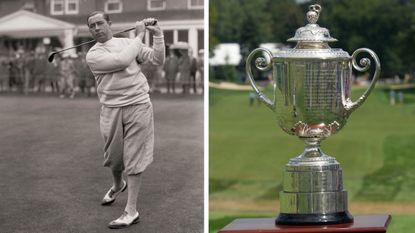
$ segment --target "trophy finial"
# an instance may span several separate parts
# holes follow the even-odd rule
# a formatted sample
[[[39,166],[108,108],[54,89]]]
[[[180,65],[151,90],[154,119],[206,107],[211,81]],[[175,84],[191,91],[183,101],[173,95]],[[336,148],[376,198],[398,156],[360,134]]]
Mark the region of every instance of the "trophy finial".
[[[318,20],[321,9],[321,6],[317,4],[314,4],[309,6],[309,10],[306,15],[307,17],[308,22],[311,24],[315,24]]]
[[[338,40],[330,36],[328,29],[319,26],[316,22],[318,21],[319,17],[322,8],[319,4],[309,5],[309,10],[306,15],[307,20],[308,24],[303,27],[298,28],[296,31],[295,36],[287,40],[288,41],[301,42],[301,45],[296,48],[310,48],[310,46],[310,44],[304,44],[310,42],[314,44],[311,47],[317,48],[317,47],[321,48],[328,47],[327,42],[334,42]],[[321,42],[321,46],[315,43]]]

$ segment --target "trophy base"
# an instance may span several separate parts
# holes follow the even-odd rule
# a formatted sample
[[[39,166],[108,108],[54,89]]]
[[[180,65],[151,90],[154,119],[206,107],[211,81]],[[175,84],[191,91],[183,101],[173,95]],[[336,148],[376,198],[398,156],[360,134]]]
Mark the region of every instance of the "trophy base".
[[[288,214],[280,213],[278,217],[275,221],[276,225],[310,225],[331,224],[352,223],[354,219],[352,215],[347,211],[343,212],[323,214]]]

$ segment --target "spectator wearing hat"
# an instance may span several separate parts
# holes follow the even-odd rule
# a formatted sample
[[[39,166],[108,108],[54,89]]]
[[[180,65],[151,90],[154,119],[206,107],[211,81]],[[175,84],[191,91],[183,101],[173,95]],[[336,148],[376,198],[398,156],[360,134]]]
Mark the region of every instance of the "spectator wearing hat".
[[[195,94],[197,93],[196,82],[197,64],[197,60],[194,56],[193,58],[193,51],[190,47],[188,51],[188,52],[190,63],[190,77],[189,88],[193,88],[193,93]]]
[[[180,49],[179,52],[180,55],[178,63],[178,75],[181,82],[182,82],[183,94],[187,94],[189,91],[189,87],[191,71],[191,62],[187,49]]]
[[[65,98],[65,94],[68,93],[70,98],[75,98],[74,81],[75,80],[74,73],[75,68],[73,62],[73,61],[68,54],[63,54],[62,59],[59,64],[59,78],[58,82],[60,94],[59,98]]]
[[[204,50],[202,49],[200,49],[198,54],[197,63],[197,70],[199,74],[200,80],[200,84],[202,89],[202,93],[203,93],[204,87],[203,88],[204,82]]]
[[[175,50],[169,50],[169,53],[166,59],[164,67],[165,76],[167,87],[167,93],[175,93],[175,85],[176,77],[178,73],[178,58],[176,53]]]

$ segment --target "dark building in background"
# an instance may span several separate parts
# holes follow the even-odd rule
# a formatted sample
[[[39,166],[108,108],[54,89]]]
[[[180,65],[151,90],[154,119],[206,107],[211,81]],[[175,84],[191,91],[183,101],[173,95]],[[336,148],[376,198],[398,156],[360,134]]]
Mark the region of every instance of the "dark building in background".
[[[43,51],[58,47],[68,47],[91,39],[86,23],[86,18],[89,13],[95,10],[103,11],[109,14],[113,23],[112,26],[114,33],[134,26],[136,21],[149,17],[157,18],[165,36],[166,43],[170,44],[180,41],[188,42],[195,56],[198,50],[203,49],[204,28],[203,17],[204,0],[80,0],[1,0],[0,5],[0,52],[9,53],[19,50],[32,51]],[[146,45],[151,43],[152,37],[147,33],[145,39]],[[133,32],[124,36],[133,36]],[[88,47],[80,49],[86,51]]]

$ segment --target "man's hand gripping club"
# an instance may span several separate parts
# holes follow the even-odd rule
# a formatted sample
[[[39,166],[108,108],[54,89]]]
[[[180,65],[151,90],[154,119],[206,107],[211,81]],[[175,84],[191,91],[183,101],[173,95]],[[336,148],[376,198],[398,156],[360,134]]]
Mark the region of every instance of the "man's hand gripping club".
[[[162,36],[162,31],[158,25],[157,22],[157,20],[153,18],[146,18],[141,21],[137,21],[136,24],[136,37],[140,39],[141,42],[143,40],[145,35],[146,29],[153,33],[154,36]]]

